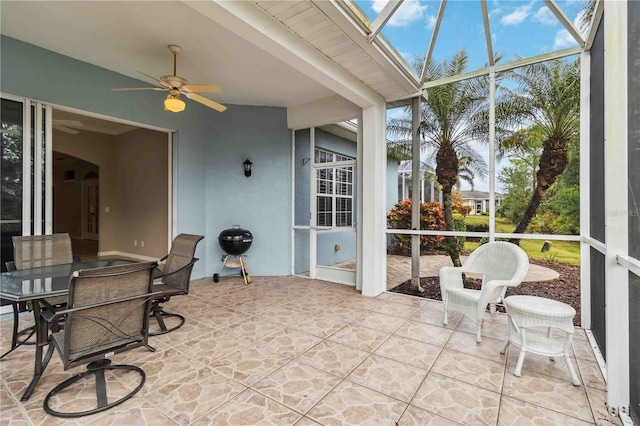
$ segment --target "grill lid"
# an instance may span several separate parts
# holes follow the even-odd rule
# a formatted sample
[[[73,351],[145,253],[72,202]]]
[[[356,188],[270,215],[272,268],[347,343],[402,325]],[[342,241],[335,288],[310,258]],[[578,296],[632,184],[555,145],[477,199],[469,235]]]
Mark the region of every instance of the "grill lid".
[[[233,255],[240,255],[247,251],[250,247],[252,245],[253,237],[249,230],[243,229],[237,225],[232,228],[223,230],[218,236],[220,247],[227,253]]]
[[[251,232],[245,229],[239,228],[231,228],[222,231],[219,236],[219,241],[233,241],[248,242],[252,242],[253,238]]]

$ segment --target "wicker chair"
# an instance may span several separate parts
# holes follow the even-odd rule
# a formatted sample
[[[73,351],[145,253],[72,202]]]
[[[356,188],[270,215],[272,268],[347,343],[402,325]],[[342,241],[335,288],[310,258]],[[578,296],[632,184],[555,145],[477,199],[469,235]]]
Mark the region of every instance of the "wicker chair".
[[[526,276],[529,266],[529,261],[525,252],[517,245],[506,242],[491,242],[481,246],[470,254],[462,267],[455,267],[449,266],[441,268],[439,273],[441,292],[444,305],[444,315],[443,324],[448,325],[448,310],[459,312],[471,319],[476,325],[476,342],[481,343],[481,325],[488,304],[491,313],[495,313],[496,304],[502,303],[507,287],[518,286]],[[482,274],[482,283],[481,290],[468,289],[463,287],[463,274]]]
[[[153,270],[157,265],[157,261],[76,271],[70,282],[67,309],[53,314],[47,311],[42,312],[42,318],[51,325],[63,317],[65,324],[64,330],[50,334],[49,356],[55,347],[61,357],[65,370],[88,363],[87,370],[64,381],[51,390],[44,399],[44,408],[47,413],[59,417],[78,417],[97,413],[118,405],[127,400],[142,388],[146,377],[144,371],[138,367],[129,365],[112,365],[109,358],[115,354],[145,345],[151,351],[155,350],[148,345],[148,327],[150,303],[154,295],[151,291]],[[64,390],[86,377],[95,375],[97,406],[78,412],[57,411],[71,402],[79,403],[76,392]],[[114,370],[134,371],[140,376],[139,383],[133,390],[123,396],[120,389],[116,390],[117,399],[110,402],[105,377],[105,372]],[[136,382],[118,380],[118,389],[125,383]]]
[[[72,254],[71,240],[68,233],[33,236],[13,236],[14,260],[5,263],[8,271],[12,271],[47,266],[72,263],[80,260]],[[19,331],[19,311],[31,310],[30,304],[24,304],[20,306],[17,302],[12,302],[13,314],[13,331],[11,348],[0,357],[1,359],[23,344],[34,344],[28,341],[35,332],[34,325]],[[47,298],[44,302],[52,306],[63,306],[67,300],[66,296]]]
[[[154,273],[154,284],[153,288],[155,292],[160,292],[160,296],[154,299],[151,308],[151,315],[156,318],[159,328],[149,332],[151,336],[163,334],[173,331],[181,327],[185,321],[184,316],[174,313],[165,312],[161,304],[169,301],[172,296],[189,294],[189,284],[193,266],[198,259],[194,257],[197,244],[205,237],[200,235],[180,234],[173,240],[171,249],[169,254],[159,261],[163,262]],[[168,327],[165,320],[171,318],[178,319]]]

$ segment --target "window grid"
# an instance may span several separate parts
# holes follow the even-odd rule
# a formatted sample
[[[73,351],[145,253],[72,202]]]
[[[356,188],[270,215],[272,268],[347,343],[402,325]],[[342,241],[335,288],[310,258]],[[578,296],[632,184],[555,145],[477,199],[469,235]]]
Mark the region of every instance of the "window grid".
[[[338,167],[322,169],[318,169],[316,175],[316,187],[317,197],[316,210],[317,226],[324,226],[348,227],[353,226],[353,167],[349,166],[347,167]],[[314,160],[317,163],[326,163],[346,161],[352,161],[353,158],[320,149],[315,149]]]

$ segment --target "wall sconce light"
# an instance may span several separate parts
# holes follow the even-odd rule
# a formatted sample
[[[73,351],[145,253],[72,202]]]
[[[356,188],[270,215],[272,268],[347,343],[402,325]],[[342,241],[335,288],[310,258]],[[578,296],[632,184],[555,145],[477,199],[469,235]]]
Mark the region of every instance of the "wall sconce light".
[[[243,162],[244,168],[244,173],[246,177],[252,176],[251,175],[252,171],[251,168],[253,163],[248,159],[247,160]]]

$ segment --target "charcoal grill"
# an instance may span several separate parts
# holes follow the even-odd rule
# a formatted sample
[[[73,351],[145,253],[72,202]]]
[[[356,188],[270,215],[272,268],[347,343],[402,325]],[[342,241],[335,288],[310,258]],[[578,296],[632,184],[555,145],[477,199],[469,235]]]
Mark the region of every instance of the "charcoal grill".
[[[222,263],[219,271],[213,275],[213,282],[219,282],[220,278],[220,274],[224,268],[236,269],[240,269],[240,273],[244,280],[245,284],[251,283],[251,278],[247,270],[246,262],[243,255],[251,247],[253,240],[253,236],[250,231],[242,228],[238,225],[234,225],[233,227],[222,231],[219,235],[218,239],[220,247],[225,253],[222,257]]]

